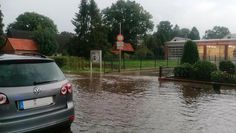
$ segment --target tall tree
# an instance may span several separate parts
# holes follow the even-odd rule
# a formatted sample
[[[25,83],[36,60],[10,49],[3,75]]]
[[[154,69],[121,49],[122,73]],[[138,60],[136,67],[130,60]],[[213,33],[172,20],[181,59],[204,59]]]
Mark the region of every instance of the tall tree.
[[[177,37],[179,37],[180,33],[180,27],[176,24],[172,30],[172,38]]]
[[[107,8],[103,10],[103,14],[104,24],[110,29],[109,32],[109,42],[113,44],[116,40],[115,38],[118,33],[119,35],[119,23],[123,24],[122,25],[122,34],[123,34],[125,38],[125,42],[129,42],[130,43],[134,46],[136,46],[139,38],[142,38],[147,32],[152,30],[153,28],[153,22],[151,21],[152,15],[145,10],[144,10],[142,6],[134,1],[126,0],[128,1],[123,0],[119,0],[114,4],[112,4],[112,6]]]
[[[4,45],[5,41],[5,39],[3,29],[4,25],[2,21],[3,21],[3,15],[1,9],[0,11],[0,47],[2,47]],[[0,6],[1,8],[1,4]]]
[[[97,6],[97,5],[94,0],[90,0],[89,11],[90,24],[89,25],[89,44],[91,44],[90,50],[95,49],[103,50],[103,53],[105,53],[107,52],[109,47],[109,43],[107,41],[107,36],[105,28],[102,24],[102,17],[100,11]]]
[[[180,31],[179,35],[177,36],[179,37],[188,38],[190,34],[190,30],[187,28],[182,28]]]
[[[75,27],[75,31],[77,35],[81,40],[85,41],[87,37],[88,31],[89,15],[89,8],[88,1],[86,0],[81,0],[81,3],[79,7],[79,12],[75,14],[75,18],[72,21],[72,23]]]
[[[76,36],[71,42],[71,44],[68,51],[70,55],[84,56],[88,54],[87,52],[89,51],[88,40],[89,36],[88,31],[89,33],[89,8],[88,1],[86,0],[81,0],[81,2],[79,8],[79,12],[75,14],[75,18],[72,21],[72,23],[75,27]]]
[[[20,30],[29,31],[33,33],[33,39],[38,43],[39,47],[39,51],[43,54],[47,55],[51,55],[56,52],[57,46],[56,37],[57,31],[58,33],[57,27],[51,19],[43,15],[37,13],[31,12],[25,12],[17,17],[15,22],[12,23],[8,25],[7,30],[8,32],[13,29],[14,30]]]
[[[228,28],[223,26],[214,26],[212,30],[210,30],[210,29],[206,31],[204,37],[202,38],[207,39],[221,39],[227,35],[231,33],[230,32]]]
[[[89,4],[87,0],[82,0],[79,7],[79,12],[75,14],[77,15],[75,17],[72,21],[72,23],[75,27],[75,31],[77,36],[72,40],[71,45],[69,49],[69,53],[73,55],[83,56],[88,58],[90,54],[90,50],[95,49],[99,49],[105,51],[107,50],[108,44],[106,40],[107,39],[105,29],[103,25],[102,24],[102,17],[100,11],[97,6],[97,5],[94,0],[90,0]]]
[[[148,49],[152,52],[156,59],[157,58],[162,58],[164,54],[164,47],[165,46],[161,45],[160,39],[157,38],[155,34],[151,35],[146,35],[144,38],[144,43]]]
[[[160,25],[157,25],[157,38],[159,38],[162,44],[163,46],[166,41],[170,41],[173,37],[173,31],[172,29],[173,25],[168,21],[162,21],[158,24]]]
[[[55,35],[53,31],[50,31],[53,29],[46,28],[44,29],[40,27],[38,27],[38,29],[34,31],[34,39],[37,43],[38,45],[39,43],[39,49],[40,53],[51,56],[52,55],[56,52],[58,44],[57,45],[56,37],[56,33]]]
[[[199,40],[200,38],[199,32],[196,27],[193,27],[189,35],[189,38],[192,40]]]
[[[55,33],[57,33],[58,32],[57,27],[51,19],[43,15],[33,12],[25,12],[17,17],[15,22],[12,23],[8,25],[7,30],[8,31],[12,29],[18,30],[31,31],[36,31],[39,27],[43,29],[51,29],[49,30]]]

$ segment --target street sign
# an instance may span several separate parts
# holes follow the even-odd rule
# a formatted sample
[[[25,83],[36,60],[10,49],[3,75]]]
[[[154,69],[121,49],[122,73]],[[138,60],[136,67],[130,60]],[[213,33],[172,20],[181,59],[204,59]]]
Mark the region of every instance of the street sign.
[[[99,63],[100,65],[100,74],[102,71],[102,51],[100,50],[91,50],[90,53],[90,70],[92,74],[93,70],[93,63],[97,63],[95,64]]]
[[[118,34],[116,39],[118,39],[116,40],[120,42],[124,41],[124,36],[122,34]]]
[[[102,59],[102,51],[100,50],[91,50],[90,53],[91,62],[94,63],[100,63]]]
[[[120,41],[116,42],[116,45],[118,50],[122,50],[124,46],[124,42],[118,42]]]

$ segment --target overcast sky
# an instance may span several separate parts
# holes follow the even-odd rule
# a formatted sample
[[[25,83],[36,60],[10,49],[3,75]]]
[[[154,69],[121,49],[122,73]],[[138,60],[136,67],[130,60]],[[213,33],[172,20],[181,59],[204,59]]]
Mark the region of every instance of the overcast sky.
[[[156,25],[161,21],[165,20],[169,20],[173,24],[178,24],[182,28],[191,28],[196,25],[202,36],[207,29],[212,29],[214,25],[224,26],[228,27],[231,33],[236,33],[236,0],[134,0],[141,4],[144,8],[146,10],[152,14],[154,23]],[[71,25],[71,20],[74,16],[75,12],[78,12],[78,5],[80,4],[80,0],[0,0],[1,8],[4,15],[3,23],[5,24],[5,27],[10,23],[14,22],[17,16],[27,11],[32,12],[33,11],[42,14],[51,18],[57,26],[60,32],[63,31],[67,31],[74,32],[74,28],[72,24]],[[95,0],[97,3],[99,8],[103,9],[109,6],[118,0]]]

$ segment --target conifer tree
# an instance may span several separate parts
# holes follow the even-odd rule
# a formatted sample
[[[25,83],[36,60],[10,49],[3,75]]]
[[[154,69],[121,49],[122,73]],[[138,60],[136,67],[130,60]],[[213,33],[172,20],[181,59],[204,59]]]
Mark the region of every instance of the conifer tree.
[[[90,50],[96,49],[99,50],[107,51],[108,46],[105,28],[102,25],[102,17],[99,9],[98,9],[97,5],[94,0],[90,0],[88,4],[88,0],[82,0],[80,5],[79,7],[79,11],[80,12],[76,13],[75,17],[72,21],[72,23],[75,27],[75,31],[77,36],[72,40],[68,53],[72,55],[82,56],[83,57],[89,58],[90,52]]]

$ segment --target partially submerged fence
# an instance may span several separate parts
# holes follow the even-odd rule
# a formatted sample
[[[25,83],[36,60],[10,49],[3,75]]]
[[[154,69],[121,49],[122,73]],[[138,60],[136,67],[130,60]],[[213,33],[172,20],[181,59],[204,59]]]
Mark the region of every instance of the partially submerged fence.
[[[149,69],[158,70],[160,66],[167,67],[174,67],[178,65],[180,61],[176,60],[164,60],[156,58],[145,58],[147,59],[139,58],[128,58],[122,59],[121,63],[119,60],[120,59],[115,56],[110,56],[108,57],[103,57],[103,71],[104,73],[115,72],[123,71],[138,70],[144,70]],[[82,71],[89,71],[90,69],[90,61],[83,58],[70,56],[55,56],[57,57],[52,57],[60,67],[65,71],[79,72]],[[99,64],[93,64],[93,70],[95,71],[99,71]],[[120,68],[119,66],[121,65],[121,70],[118,69]]]

